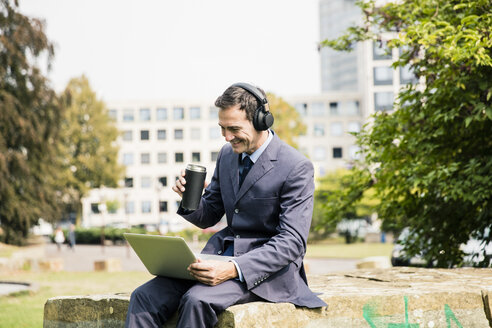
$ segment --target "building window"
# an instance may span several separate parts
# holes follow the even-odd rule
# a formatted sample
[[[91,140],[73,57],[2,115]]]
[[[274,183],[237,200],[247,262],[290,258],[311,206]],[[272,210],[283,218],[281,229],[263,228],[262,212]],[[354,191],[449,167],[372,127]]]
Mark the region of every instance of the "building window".
[[[99,208],[99,204],[97,203],[91,203],[91,213],[94,214],[99,214],[100,212]]]
[[[376,60],[381,60],[392,59],[391,49],[387,47],[387,41],[383,41],[377,42],[379,41],[374,41],[373,44],[373,59]]]
[[[150,164],[150,153],[141,153],[141,164]]]
[[[353,121],[348,123],[348,132],[352,133],[356,133],[360,132],[361,126],[362,125],[358,122]]]
[[[117,113],[118,113],[116,109],[111,109],[108,111],[108,115],[111,120],[116,122],[117,120]]]
[[[360,114],[359,107],[359,101],[348,101],[344,103],[345,111],[346,115],[351,116],[356,116]]]
[[[183,129],[175,129],[174,132],[174,139],[177,140],[182,140],[184,136],[183,131]]]
[[[219,139],[221,136],[221,132],[219,127],[214,126],[209,129],[209,138],[212,140]]]
[[[330,110],[330,114],[331,116],[335,116],[339,115],[338,104],[337,102],[330,102],[329,105]]]
[[[201,112],[199,107],[191,107],[190,110],[190,119],[193,120],[197,120],[201,118]]]
[[[156,119],[159,121],[163,121],[168,119],[168,115],[167,108],[157,108],[156,113]]]
[[[393,107],[393,92],[376,92],[375,94],[374,92],[374,97],[375,111],[388,111],[392,109]]]
[[[149,108],[141,108],[139,112],[140,117],[140,121],[150,121],[151,117],[150,110]]]
[[[124,182],[124,186],[127,188],[132,188],[133,186],[133,178],[131,177],[125,177]]]
[[[191,128],[191,139],[194,140],[200,140],[201,138],[201,129],[199,128]]]
[[[159,183],[162,187],[166,187],[167,185],[167,177],[159,177],[158,179]]]
[[[124,153],[123,156],[123,165],[129,166],[127,165],[133,165],[134,161],[134,157],[133,153]]]
[[[211,119],[217,119],[218,117],[219,108],[215,107],[216,106],[212,106],[211,108],[210,106],[209,117]]]
[[[298,103],[294,105],[294,106],[300,115],[303,117],[307,116],[307,103]]]
[[[342,158],[342,148],[340,147],[333,147],[333,158]]]
[[[140,140],[149,140],[150,138],[149,130],[141,130],[140,133]]]
[[[134,121],[134,110],[132,109],[125,109],[123,112],[123,121],[126,122],[130,122]]]
[[[380,67],[374,67],[373,72],[374,76],[373,81],[374,79],[374,85],[391,85],[393,82],[393,69],[390,67],[382,66]]]
[[[166,201],[159,201],[159,212],[167,212],[168,210],[168,202]]]
[[[167,153],[163,152],[159,152],[157,155],[157,159],[159,164],[167,163]]]
[[[321,117],[326,116],[326,108],[325,103],[321,102],[315,102],[311,104],[311,115],[314,117]]]
[[[131,130],[127,130],[123,131],[123,137],[122,135],[123,141],[132,141],[133,139],[133,131]]]
[[[331,136],[341,136],[343,133],[343,124],[340,122],[332,122],[330,125],[330,132]]]
[[[184,109],[181,107],[177,107],[173,108],[173,119],[176,120],[183,120],[184,118]]]
[[[151,201],[142,201],[141,203],[141,207],[142,213],[151,213]]]
[[[413,72],[410,68],[409,65],[405,65],[407,66],[401,67],[399,68],[400,76],[400,83],[403,84],[414,84],[418,82],[417,78]]]
[[[159,129],[157,132],[157,139],[160,140],[166,140],[167,136],[166,130],[164,129]]]
[[[355,160],[359,159],[360,157],[359,155],[360,147],[356,145],[353,145],[349,147],[349,155],[350,159]]]
[[[219,152],[215,151],[211,152],[211,160],[212,162],[216,162],[218,157]]]
[[[135,205],[133,201],[130,201],[125,203],[125,213],[127,214],[131,214],[135,213]]]
[[[192,162],[200,162],[200,152],[192,152]]]
[[[180,163],[184,162],[184,154],[182,152],[179,152],[175,153],[175,161],[176,163]]]
[[[151,188],[152,184],[152,181],[151,177],[147,176],[143,176],[145,177],[141,177],[141,188]]]
[[[313,131],[313,135],[317,137],[321,137],[325,135],[325,128],[324,124],[314,124]]]
[[[314,148],[313,155],[313,159],[317,161],[321,161],[326,159],[326,148],[322,146],[318,146]]]

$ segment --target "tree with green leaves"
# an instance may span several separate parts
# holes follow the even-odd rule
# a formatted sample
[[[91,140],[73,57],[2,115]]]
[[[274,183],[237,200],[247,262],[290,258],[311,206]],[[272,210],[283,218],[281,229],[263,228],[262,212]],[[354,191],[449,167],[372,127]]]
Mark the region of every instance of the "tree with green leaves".
[[[370,40],[378,41],[384,32],[392,36],[387,46],[400,49],[399,59],[393,63],[394,68],[409,66],[421,83],[408,86],[400,92],[393,113],[377,113],[370,124],[358,135],[358,143],[364,153],[364,159],[354,170],[350,184],[339,192],[339,196],[328,204],[326,220],[336,220],[343,210],[359,200],[365,190],[372,188],[381,202],[375,208],[385,228],[399,230],[406,226],[412,232],[404,247],[409,256],[422,252],[429,263],[442,267],[461,265],[463,253],[460,246],[474,236],[484,244],[492,241],[492,140],[490,136],[492,128],[492,2],[488,0],[452,0],[448,1],[428,0],[403,0],[377,7],[373,1],[362,1],[358,3],[364,14],[363,26],[350,28],[345,35],[336,40],[325,40],[322,45],[348,51],[355,42]],[[482,266],[490,265],[491,256],[482,249]]]
[[[0,0],[0,226],[3,233],[0,238],[4,242],[12,244],[22,244],[28,234],[29,228],[42,217],[48,220],[58,219],[60,214],[60,195],[57,191],[58,169],[55,164],[57,157],[57,142],[62,111],[57,104],[57,98],[49,83],[39,70],[38,63],[39,59],[46,55],[48,68],[54,52],[52,45],[45,35],[43,22],[25,16],[18,12],[17,1]]]
[[[318,240],[326,238],[332,233],[336,231],[337,225],[341,220],[362,219],[368,219],[372,216],[374,207],[377,205],[378,201],[375,199],[373,190],[365,190],[362,196],[358,202],[347,203],[345,208],[338,208],[335,217],[326,215],[326,211],[332,207],[332,203],[337,204],[342,191],[349,187],[353,180],[352,171],[345,169],[339,169],[323,176],[318,179],[314,197],[315,197],[313,214],[312,227],[310,235],[311,240]]]
[[[270,109],[275,119],[274,125],[272,127],[282,140],[297,149],[296,137],[297,138],[306,132],[306,126],[302,121],[299,114],[295,108],[289,104],[282,98],[271,93],[267,93],[267,97]]]
[[[65,174],[62,180],[67,212],[75,212],[80,218],[81,210],[81,199],[88,194],[90,189],[104,186],[109,187],[116,187],[124,172],[124,167],[117,163],[118,148],[115,142],[119,134],[114,122],[109,117],[107,107],[103,101],[97,98],[96,94],[92,89],[86,76],[82,76],[70,80],[64,92],[61,96],[61,103],[66,111],[61,124],[62,130],[61,137],[62,141],[60,152]]]

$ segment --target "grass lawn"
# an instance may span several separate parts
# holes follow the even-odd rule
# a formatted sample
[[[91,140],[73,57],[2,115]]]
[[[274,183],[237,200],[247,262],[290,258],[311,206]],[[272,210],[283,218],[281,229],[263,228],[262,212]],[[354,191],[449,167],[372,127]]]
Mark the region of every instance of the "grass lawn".
[[[321,258],[351,258],[356,259],[374,256],[391,256],[391,251],[393,247],[393,243],[365,243],[343,244],[321,243],[314,244],[308,244],[306,257]]]
[[[21,281],[25,282],[36,283],[39,287],[38,291],[34,293],[23,292],[9,296],[0,296],[0,328],[43,327],[43,314],[45,301],[51,297],[60,296],[113,293],[118,292],[130,292],[138,286],[150,279],[152,276],[145,272],[123,272],[115,273],[93,272],[79,272],[37,273],[25,271],[11,273],[0,273],[0,281]]]

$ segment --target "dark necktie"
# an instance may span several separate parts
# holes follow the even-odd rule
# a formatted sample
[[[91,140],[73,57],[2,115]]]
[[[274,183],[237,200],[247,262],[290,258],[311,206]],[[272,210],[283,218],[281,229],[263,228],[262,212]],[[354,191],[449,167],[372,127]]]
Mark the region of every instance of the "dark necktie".
[[[239,186],[241,186],[246,176],[253,165],[253,163],[248,155],[242,161],[242,168],[240,168],[239,177]]]

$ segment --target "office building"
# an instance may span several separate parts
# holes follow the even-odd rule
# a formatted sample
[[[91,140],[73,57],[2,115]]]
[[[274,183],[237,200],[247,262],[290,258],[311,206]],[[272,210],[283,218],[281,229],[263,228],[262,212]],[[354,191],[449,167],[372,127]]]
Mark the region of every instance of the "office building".
[[[127,226],[142,225],[166,231],[182,229],[190,225],[176,214],[180,198],[171,188],[180,172],[189,163],[201,164],[207,168],[207,182],[211,178],[219,150],[225,143],[218,125],[218,110],[211,101],[112,102],[108,104],[110,115],[114,120],[121,134],[117,141],[119,148],[119,162],[126,167],[126,173],[118,189],[103,188],[92,190],[88,196],[83,199],[83,226]],[[307,127],[307,133],[298,139],[299,148],[314,164],[316,177],[322,176],[333,169],[350,166],[358,151],[354,143],[355,139],[350,133],[359,131],[363,123],[364,115],[358,93],[324,93],[316,95],[285,98],[290,104],[296,108]]]

